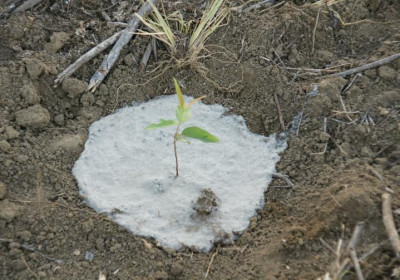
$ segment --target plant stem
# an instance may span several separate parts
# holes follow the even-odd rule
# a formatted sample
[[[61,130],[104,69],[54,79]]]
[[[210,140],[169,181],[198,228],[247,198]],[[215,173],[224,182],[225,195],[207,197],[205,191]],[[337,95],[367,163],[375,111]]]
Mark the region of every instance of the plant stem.
[[[179,123],[177,127],[176,131],[174,135],[174,142],[173,140],[174,151],[176,167],[176,176],[174,177],[178,177],[179,176],[178,161],[177,150],[176,145],[178,133],[179,133],[180,123]]]

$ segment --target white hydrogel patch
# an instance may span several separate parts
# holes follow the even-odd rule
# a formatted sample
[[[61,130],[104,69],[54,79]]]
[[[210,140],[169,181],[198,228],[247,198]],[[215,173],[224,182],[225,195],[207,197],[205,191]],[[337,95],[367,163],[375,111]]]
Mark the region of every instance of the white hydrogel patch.
[[[164,96],[154,100],[118,110],[115,114],[103,118],[90,125],[89,136],[82,154],[72,169],[82,193],[86,198],[89,205],[99,212],[107,212],[118,223],[139,235],[153,237],[163,245],[177,250],[184,245],[194,247],[202,252],[212,249],[212,242],[219,233],[225,232],[233,236],[232,232],[241,232],[248,226],[249,220],[263,204],[263,194],[271,180],[271,175],[275,170],[275,165],[280,158],[278,154],[286,148],[286,143],[277,143],[275,137],[266,137],[254,134],[248,130],[242,117],[232,115],[222,116],[228,110],[219,105],[206,105],[200,102],[193,106],[193,118],[183,125],[182,129],[188,126],[198,126],[217,136],[221,141],[217,143],[204,143],[194,139],[190,145],[178,141],[179,177],[175,179],[175,162],[173,144],[174,126],[156,130],[144,130],[148,124],[157,122],[161,119],[174,119],[177,102],[176,96]],[[201,190],[210,187],[220,200],[217,211],[202,219],[197,219],[192,203],[198,198]],[[193,100],[185,96],[186,101]]]

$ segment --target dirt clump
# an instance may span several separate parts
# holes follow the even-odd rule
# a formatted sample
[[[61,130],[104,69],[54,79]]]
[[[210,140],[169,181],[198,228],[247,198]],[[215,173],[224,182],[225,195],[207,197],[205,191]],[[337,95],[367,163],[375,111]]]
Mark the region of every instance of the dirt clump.
[[[47,109],[44,108],[40,105],[35,105],[15,112],[15,116],[17,124],[21,126],[33,129],[42,129],[49,123],[50,119],[50,115]]]
[[[195,210],[196,211],[198,215],[203,216],[209,215],[213,212],[216,211],[219,203],[219,199],[218,198],[212,190],[208,188],[204,189],[202,189],[199,196],[193,203],[193,210]]]

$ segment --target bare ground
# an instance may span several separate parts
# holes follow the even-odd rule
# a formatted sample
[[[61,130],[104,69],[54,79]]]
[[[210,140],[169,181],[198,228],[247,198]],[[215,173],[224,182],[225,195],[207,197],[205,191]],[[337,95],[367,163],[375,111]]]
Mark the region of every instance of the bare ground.
[[[132,55],[139,61],[147,44],[147,38],[136,38],[124,49],[122,57],[98,91],[93,94],[84,92],[87,82],[103,58],[103,54],[83,66],[68,83],[53,89],[54,77],[86,51],[119,29],[99,16],[103,8],[113,20],[125,22],[139,6],[120,3],[111,7],[111,1],[73,1],[69,7],[62,1],[48,1],[33,10],[0,20],[0,279],[97,279],[101,270],[109,279],[203,279],[209,266],[208,279],[314,279],[334,270],[335,255],[328,247],[334,248],[341,237],[347,246],[356,223],[365,220],[365,231],[356,250],[359,258],[376,249],[361,262],[361,269],[366,279],[399,279],[400,264],[391,247],[382,221],[381,194],[388,191],[393,197],[393,210],[400,207],[399,187],[400,177],[400,60],[362,72],[345,92],[355,75],[343,78],[326,78],[322,76],[377,60],[400,52],[400,2],[388,0],[348,0],[326,5],[304,1],[294,1],[248,13],[232,12],[226,25],[210,38],[209,43],[224,48],[229,57],[216,53],[203,61],[208,70],[206,79],[191,68],[156,68],[169,57],[161,46],[157,63],[152,57],[145,71],[141,71],[132,60]],[[278,99],[285,128],[295,127],[294,133],[278,167],[278,172],[288,175],[295,188],[280,188],[284,183],[277,179],[265,194],[266,204],[250,222],[249,228],[232,245],[220,247],[207,254],[194,252],[187,248],[179,252],[158,248],[153,240],[134,235],[86,206],[71,173],[71,168],[82,150],[91,123],[134,101],[142,102],[163,94],[173,94],[172,76],[183,82],[187,93],[196,97],[207,94],[205,102],[221,104],[230,108],[231,113],[242,115],[253,132],[265,135],[282,131],[276,104]],[[179,9],[190,19],[202,11],[200,0],[190,4],[166,3],[167,13]],[[354,269],[350,267],[342,279],[357,279]],[[291,121],[303,110],[303,117],[299,128]],[[316,84],[320,95],[308,96]],[[218,52],[220,48],[210,46],[211,51]],[[400,222],[395,210],[395,224]],[[371,117],[363,122],[366,113]],[[326,117],[326,131],[322,128]]]

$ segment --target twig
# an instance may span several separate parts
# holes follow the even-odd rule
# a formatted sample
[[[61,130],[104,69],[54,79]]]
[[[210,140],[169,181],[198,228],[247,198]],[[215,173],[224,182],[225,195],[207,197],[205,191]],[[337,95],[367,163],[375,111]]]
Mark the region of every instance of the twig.
[[[400,53],[398,53],[391,56],[381,59],[377,61],[360,66],[349,70],[324,76],[320,77],[322,80],[322,78],[333,77],[345,77],[352,74],[361,72],[369,69],[378,67],[385,64],[389,63],[395,60],[400,58]]]
[[[207,267],[207,270],[204,278],[207,278],[212,264],[216,255],[218,254],[219,246],[216,250],[216,252],[214,252]]]
[[[21,258],[25,265],[28,271],[37,279],[39,279],[39,276],[34,272],[32,270],[26,260],[22,252],[21,253]]]
[[[280,105],[276,92],[274,90],[274,98],[276,105],[278,113],[278,115],[281,127],[284,132],[285,130],[285,125],[283,119],[282,113]]]
[[[358,258],[357,257],[356,251],[352,249],[351,251],[350,249],[350,256],[353,262],[354,268],[356,272],[357,276],[359,280],[363,280],[365,279],[361,270]]]
[[[122,49],[130,40],[134,34],[133,34],[138,28],[141,22],[141,21],[137,15],[141,17],[146,17],[152,10],[152,6],[150,2],[155,6],[159,0],[149,0],[140,8],[137,14],[135,13],[131,20],[129,21],[129,25],[123,32],[111,51],[104,59],[98,70],[95,73],[90,80],[89,85],[87,90],[93,92],[95,91],[107,75],[115,63]]]
[[[18,243],[13,240],[9,239],[0,238],[0,242],[13,243],[17,244],[17,245],[23,249],[28,251],[33,252],[51,261],[53,261],[59,264],[63,263],[63,260],[59,259],[56,259],[48,256],[38,251],[27,245]]]
[[[263,6],[270,6],[274,4],[275,2],[275,0],[263,0],[255,4],[249,6],[249,7],[242,9],[243,10],[238,9],[235,11],[242,12],[249,12],[253,10],[256,10],[262,7]]]
[[[22,12],[31,8],[35,5],[42,1],[43,0],[29,0],[25,2],[18,7],[13,11],[13,13]]]
[[[347,118],[347,119],[351,122],[355,121],[347,114],[349,113],[346,108],[345,104],[341,95],[342,94],[337,94],[339,98],[339,100],[341,104],[343,111],[345,114]]]
[[[294,186],[294,184],[289,180],[288,176],[280,173],[272,173],[272,177],[280,179],[286,182],[287,185],[282,187],[289,188],[293,188]]]
[[[350,241],[347,248],[348,248],[350,256],[352,261],[359,280],[363,280],[365,279],[361,270],[358,258],[356,253],[355,248],[357,245],[363,232],[365,224],[365,222],[359,222],[356,227],[353,233]]]
[[[314,53],[315,41],[315,36],[318,23],[320,14],[322,8],[319,8],[316,19],[315,24],[313,31],[312,38],[312,48],[311,52]]]
[[[359,73],[355,75],[347,87],[343,89],[341,93],[342,95],[348,90],[349,90],[354,83],[357,78],[363,76]]]
[[[111,24],[116,26],[126,27],[130,26],[126,23],[122,22],[113,22],[111,21],[106,23]]]
[[[152,47],[154,58],[154,59],[157,63],[158,59],[157,46],[157,42],[155,38],[152,38],[151,41]]]
[[[147,46],[142,58],[141,62],[140,63],[140,69],[143,70],[144,70],[147,65],[147,63],[151,54],[152,50],[152,41],[151,39]]]
[[[397,258],[400,259],[400,242],[398,234],[394,223],[391,205],[391,199],[392,201],[391,195],[387,193],[383,193],[382,196],[382,207],[383,221],[390,240],[394,251]]]
[[[61,83],[67,78],[69,77],[76,71],[84,64],[106,49],[117,41],[118,37],[121,35],[122,31],[120,31],[115,34],[102,42],[98,45],[93,48],[83,55],[67,68],[57,76],[56,80],[53,82],[55,83],[54,87],[56,87]]]
[[[7,2],[5,7],[4,8],[3,12],[0,13],[0,19],[4,17],[9,15],[22,1],[23,0],[14,0],[13,2],[12,0],[10,4],[10,1]]]
[[[351,63],[344,63],[346,64],[342,64],[326,68],[321,69],[309,68],[304,68],[286,67],[282,67],[282,68],[287,70],[302,71],[310,72],[318,74],[320,74],[323,72],[334,72],[337,70],[333,70],[340,67],[343,67],[350,64]]]
[[[328,244],[327,243],[324,239],[320,238],[319,237],[320,242],[328,248],[329,250],[335,254],[336,254],[336,251]]]

